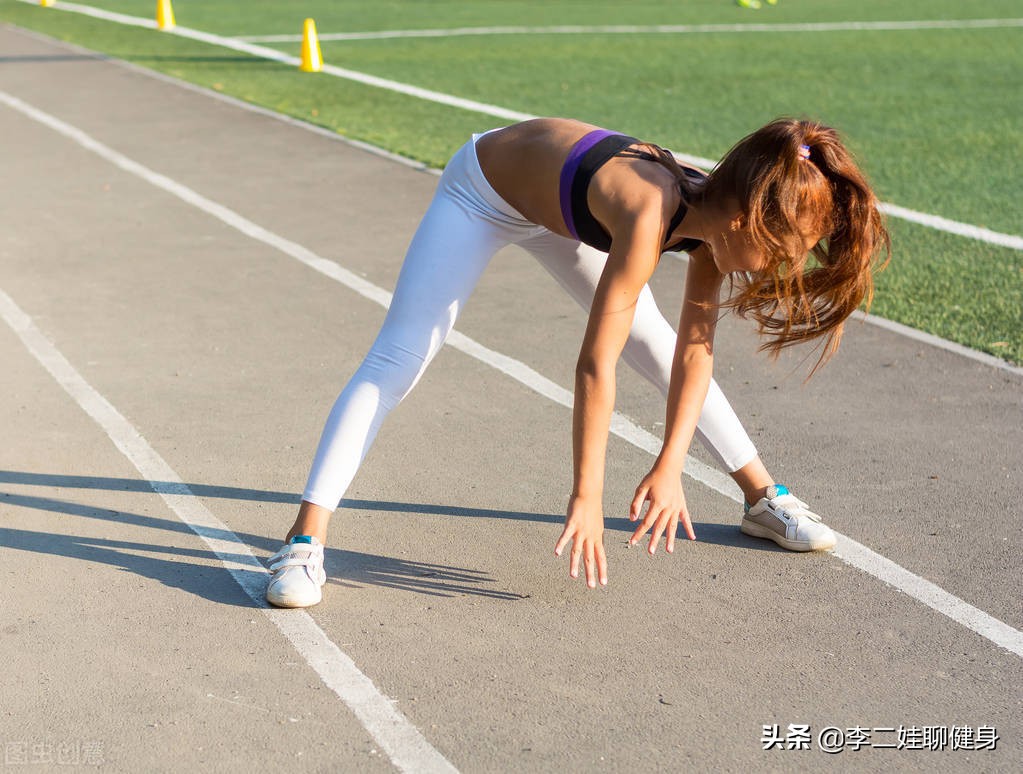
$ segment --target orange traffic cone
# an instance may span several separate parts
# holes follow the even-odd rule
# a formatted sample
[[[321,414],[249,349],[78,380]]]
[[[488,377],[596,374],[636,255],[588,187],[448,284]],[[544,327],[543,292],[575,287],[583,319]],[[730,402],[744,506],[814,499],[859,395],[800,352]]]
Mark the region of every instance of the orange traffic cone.
[[[300,70],[306,72],[321,72],[323,65],[322,56],[314,20],[308,17],[304,23]]]
[[[176,26],[171,0],[158,0],[157,4],[156,17],[157,25],[159,29],[164,30],[172,29]]]

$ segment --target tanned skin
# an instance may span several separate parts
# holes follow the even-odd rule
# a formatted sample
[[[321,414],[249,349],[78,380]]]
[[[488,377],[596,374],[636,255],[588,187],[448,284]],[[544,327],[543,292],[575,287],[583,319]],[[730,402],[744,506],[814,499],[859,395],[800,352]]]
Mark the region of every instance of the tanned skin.
[[[636,158],[613,157],[594,174],[588,190],[589,210],[613,239],[608,259],[596,290],[576,367],[573,424],[573,485],[564,528],[554,548],[557,556],[571,543],[569,570],[573,579],[579,576],[581,564],[589,587],[607,584],[607,565],[603,542],[603,487],[608,436],[615,397],[615,367],[627,340],[640,292],[653,274],[664,246],[689,237],[704,242],[690,256],[666,408],[665,435],[660,455],[636,489],[629,518],[639,522],[629,541],[634,545],[649,531],[648,551],[653,554],[663,535],[668,553],[673,551],[677,525],[681,523],[689,539],[695,538],[681,482],[684,463],[708,389],[713,368],[713,339],[719,310],[715,307],[725,274],[737,271],[757,271],[765,262],[751,242],[741,210],[734,200],[691,205],[682,221],[670,235],[666,232],[681,196],[675,177],[663,166]],[[475,145],[482,171],[494,190],[526,219],[571,239],[561,213],[559,194],[560,172],[574,143],[598,127],[568,119],[536,119],[486,134]],[[732,475],[750,502],[757,502],[774,482],[758,456]],[[287,536],[312,535],[324,543],[331,510],[303,501],[298,518]],[[820,235],[807,236],[812,246]]]

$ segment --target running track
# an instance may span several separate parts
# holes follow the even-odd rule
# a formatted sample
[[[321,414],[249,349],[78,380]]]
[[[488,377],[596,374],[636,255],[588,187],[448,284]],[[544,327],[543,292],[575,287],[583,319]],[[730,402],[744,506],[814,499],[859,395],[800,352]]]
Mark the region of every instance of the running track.
[[[0,553],[6,573],[2,635],[13,662],[3,677],[5,750],[86,743],[115,771],[205,765],[229,770],[294,764],[310,769],[656,769],[820,766],[822,752],[761,751],[762,724],[808,723],[811,727],[994,726],[1002,738],[995,752],[862,750],[840,754],[863,768],[1008,770],[1020,767],[1020,656],[832,556],[792,556],[738,535],[736,504],[697,482],[686,483],[699,541],[653,559],[625,546],[624,510],[651,457],[625,440],[612,440],[607,493],[611,587],[589,593],[551,556],[570,476],[569,411],[461,350],[448,348],[385,429],[333,527],[328,596],[304,624],[257,607],[243,589],[259,586],[246,550],[265,558],[290,520],[324,414],[380,325],[382,307],[263,241],[257,241],[6,105],[0,111],[8,183],[0,201],[0,289],[24,317],[0,330],[0,380],[8,398],[0,412]],[[837,360],[804,388],[794,358],[772,367],[756,356],[749,328],[729,321],[722,329],[718,375],[773,470],[846,535],[1017,631],[1023,626],[1017,583],[1023,551],[1018,531],[1021,395],[1020,378],[872,327],[854,326]],[[436,178],[295,125],[3,28],[0,90],[311,254],[337,263],[376,288],[391,288],[406,244]],[[568,385],[584,317],[522,253],[499,255],[458,326],[460,333],[533,369],[556,385]],[[48,345],[126,424],[101,428],[37,358]],[[657,433],[659,397],[623,368],[618,408],[641,427]],[[676,309],[682,266],[666,261],[652,284],[665,312]],[[316,660],[333,648],[351,658],[353,673]],[[345,677],[368,677],[372,695],[353,696]],[[113,445],[123,427],[138,429],[141,439]],[[203,540],[181,521],[208,518]]]

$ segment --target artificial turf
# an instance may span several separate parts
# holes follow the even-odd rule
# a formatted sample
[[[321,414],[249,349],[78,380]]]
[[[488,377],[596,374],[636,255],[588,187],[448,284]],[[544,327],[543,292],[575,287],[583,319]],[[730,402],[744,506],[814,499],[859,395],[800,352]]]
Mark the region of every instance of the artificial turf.
[[[777,115],[811,116],[837,126],[847,138],[883,201],[1012,234],[1023,232],[1018,161],[1023,153],[1022,27],[992,29],[672,34],[499,35],[323,42],[324,60],[344,67],[532,114],[574,116],[639,136],[686,153],[717,159],[737,139]],[[501,124],[501,120],[322,75],[308,75],[291,68],[170,35],[1,0],[0,18],[280,111],[439,167],[472,131]],[[1023,15],[1018,0],[825,2],[788,0],[755,13],[721,0],[685,3],[391,2],[177,0],[174,4],[178,24],[226,35],[299,33],[304,16],[315,17],[320,33],[494,25],[725,24],[1017,17]],[[879,279],[873,312],[1015,362],[1023,362],[1023,253],[892,219],[893,261]],[[94,6],[151,18],[155,4],[146,0],[95,0]],[[266,43],[297,55],[298,43]]]

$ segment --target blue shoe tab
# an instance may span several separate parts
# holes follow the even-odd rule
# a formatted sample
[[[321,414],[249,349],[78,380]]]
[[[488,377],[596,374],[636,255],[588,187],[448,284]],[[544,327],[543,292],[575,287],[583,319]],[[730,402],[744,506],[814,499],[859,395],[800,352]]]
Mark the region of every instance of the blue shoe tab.
[[[303,543],[308,544],[312,544],[313,539],[312,536],[304,535],[297,535],[290,540],[290,544]]]
[[[766,497],[769,501],[779,496],[791,494],[786,486],[781,484],[773,484],[767,488]],[[745,513],[748,514],[752,506],[744,500],[743,504]]]

